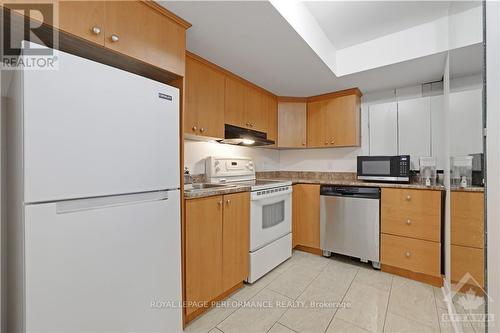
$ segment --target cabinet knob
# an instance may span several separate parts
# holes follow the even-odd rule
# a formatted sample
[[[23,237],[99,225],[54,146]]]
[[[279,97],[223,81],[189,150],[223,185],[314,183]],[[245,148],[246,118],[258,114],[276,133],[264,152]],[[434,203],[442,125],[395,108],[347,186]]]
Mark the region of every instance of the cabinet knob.
[[[117,35],[113,34],[111,36],[111,41],[113,42],[117,42],[119,41],[119,37]]]
[[[200,128],[200,132],[202,133],[206,130],[203,128],[204,127]]]
[[[328,145],[328,141],[325,141],[325,145]]]
[[[218,206],[221,207],[222,207],[223,201],[221,200],[222,201],[218,201]]]
[[[249,124],[248,122],[244,124],[248,127],[250,126],[250,123]]]
[[[227,201],[226,199],[226,205],[229,206],[230,202],[229,198]]]
[[[99,27],[95,26],[91,28],[91,30],[93,34],[98,35],[101,33],[101,29]]]
[[[302,142],[302,146],[306,146],[306,143],[304,142]]]
[[[405,254],[405,255],[407,258],[411,256],[411,254],[408,250]]]
[[[333,138],[330,143],[333,144],[335,143],[335,140]]]
[[[410,225],[411,224],[411,220],[409,219],[407,219],[406,222],[407,225]]]
[[[252,123],[250,123],[250,127],[254,127],[254,124]]]
[[[197,127],[195,126],[193,126],[192,129],[195,133],[197,129]]]
[[[406,200],[409,201],[411,200],[411,195],[408,194],[406,197]]]

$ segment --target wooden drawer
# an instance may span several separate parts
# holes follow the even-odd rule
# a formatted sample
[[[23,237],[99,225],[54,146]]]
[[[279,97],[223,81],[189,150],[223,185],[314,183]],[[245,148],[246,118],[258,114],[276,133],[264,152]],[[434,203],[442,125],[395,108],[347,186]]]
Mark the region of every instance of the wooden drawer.
[[[387,265],[433,276],[440,276],[440,243],[414,239],[405,237],[401,237],[392,235],[381,234],[381,264]]]
[[[484,193],[458,192],[451,192],[451,243],[455,245],[474,247],[480,249],[484,248]]]
[[[382,188],[381,219],[381,228],[383,233],[440,242],[441,232],[441,191],[400,189]]]
[[[381,232],[383,233],[395,235],[415,238],[437,242],[440,242],[441,228],[441,216],[436,215],[432,216],[418,215],[412,212],[398,211],[392,210],[388,213],[383,211],[381,222]]]
[[[484,250],[475,248],[451,245],[451,277],[452,283],[458,283],[468,272],[475,279],[480,286],[475,285],[474,281],[470,280],[464,281],[467,286],[471,286],[474,290],[474,287],[484,287]]]

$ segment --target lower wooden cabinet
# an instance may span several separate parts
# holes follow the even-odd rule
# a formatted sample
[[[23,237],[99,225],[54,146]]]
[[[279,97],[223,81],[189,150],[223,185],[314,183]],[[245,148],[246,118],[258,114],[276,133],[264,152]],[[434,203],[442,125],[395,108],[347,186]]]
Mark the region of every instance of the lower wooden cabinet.
[[[463,286],[453,286],[465,292],[471,289],[477,292],[481,293],[484,288],[484,265],[485,261],[484,246],[484,192],[474,192],[452,191],[450,204],[451,208],[451,280],[452,284],[459,284]]]
[[[223,196],[224,204],[223,212],[222,261],[222,290],[228,290],[247,278],[249,266],[249,237],[250,227],[249,222],[250,202],[248,193],[227,195]]]
[[[320,185],[314,184],[297,184],[293,186],[292,199],[292,246],[304,246],[315,249],[320,249]]]
[[[381,195],[381,256],[382,270],[436,285],[442,285],[441,270],[441,215],[442,191],[389,188],[383,188]]]
[[[214,196],[204,198],[185,200],[185,247],[184,251],[185,257],[185,286],[186,316],[188,321],[200,314],[209,307],[210,302],[245,280],[248,274],[250,199],[249,193],[238,193],[221,196]]]

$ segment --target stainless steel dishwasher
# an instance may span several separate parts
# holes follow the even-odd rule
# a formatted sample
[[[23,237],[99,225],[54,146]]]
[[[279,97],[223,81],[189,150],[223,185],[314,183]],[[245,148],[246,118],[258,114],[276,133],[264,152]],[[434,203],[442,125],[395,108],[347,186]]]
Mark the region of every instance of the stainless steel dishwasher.
[[[373,187],[361,187],[322,185],[320,191],[320,243],[324,256],[330,256],[332,252],[358,258],[364,262],[371,261],[374,268],[380,268],[380,189]]]

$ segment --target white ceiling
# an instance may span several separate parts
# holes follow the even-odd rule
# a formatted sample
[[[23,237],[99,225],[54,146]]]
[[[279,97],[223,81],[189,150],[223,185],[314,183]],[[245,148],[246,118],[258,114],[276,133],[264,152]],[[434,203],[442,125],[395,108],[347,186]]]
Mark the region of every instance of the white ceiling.
[[[187,49],[280,96],[309,96],[358,86],[364,92],[392,89],[442,79],[446,53],[441,53],[337,78],[318,56],[268,1],[159,1],[159,3],[194,25],[187,31]],[[379,18],[372,18],[371,25],[367,24],[359,28],[356,33],[345,37],[342,42],[348,43],[361,38],[360,31],[373,29],[379,34],[386,30]],[[430,7],[423,6],[421,19],[431,19]],[[406,21],[393,20],[390,24],[392,28],[401,27]],[[348,24],[354,27],[359,20],[357,16]],[[442,12],[442,4],[436,4],[433,10]],[[370,16],[366,13],[360,16],[365,20]],[[418,5],[413,4],[409,6],[414,10]],[[403,11],[401,5],[397,5],[399,11]],[[383,8],[388,8],[385,2]]]
[[[447,15],[450,1],[306,1],[306,6],[315,18],[334,46],[338,49],[347,47],[380,37],[431,21]]]

